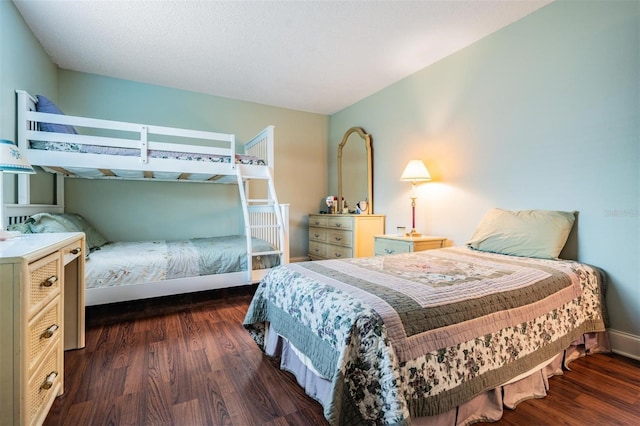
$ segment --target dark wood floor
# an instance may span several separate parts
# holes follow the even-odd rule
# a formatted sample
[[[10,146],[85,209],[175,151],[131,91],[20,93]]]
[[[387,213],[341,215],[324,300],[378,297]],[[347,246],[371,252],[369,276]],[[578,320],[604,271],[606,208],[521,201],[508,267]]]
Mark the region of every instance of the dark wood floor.
[[[65,394],[55,400],[45,425],[274,425],[326,425],[320,404],[305,395],[291,374],[279,370],[276,363],[262,354],[241,325],[254,289],[242,288],[106,306],[87,307],[87,324],[86,349],[65,352]],[[598,354],[575,361],[565,375],[551,378],[549,395],[544,399],[522,402],[515,411],[507,410],[498,425],[640,425],[640,363],[620,356]]]

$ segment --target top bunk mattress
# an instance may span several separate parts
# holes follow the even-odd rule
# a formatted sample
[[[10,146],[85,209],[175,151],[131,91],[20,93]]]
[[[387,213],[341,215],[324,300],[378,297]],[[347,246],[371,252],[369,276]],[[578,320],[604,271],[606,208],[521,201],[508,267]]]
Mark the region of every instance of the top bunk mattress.
[[[84,144],[67,143],[63,142],[37,141],[30,141],[30,148],[41,150],[63,152],[83,153],[113,155],[140,157],[140,149],[133,148],[113,147]],[[231,156],[197,153],[199,154],[184,152],[157,150],[149,149],[148,156],[154,158],[175,159],[193,161],[200,161],[218,163],[231,163]],[[247,165],[266,165],[265,161],[257,157],[239,154],[235,154],[235,163]]]

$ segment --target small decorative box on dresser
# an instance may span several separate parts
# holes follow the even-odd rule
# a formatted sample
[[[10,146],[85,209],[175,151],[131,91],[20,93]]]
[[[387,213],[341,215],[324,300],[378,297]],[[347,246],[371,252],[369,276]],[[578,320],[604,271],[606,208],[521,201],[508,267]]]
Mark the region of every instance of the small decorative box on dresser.
[[[85,346],[84,287],[85,235],[81,233],[49,233],[45,234],[27,234],[0,242],[0,361],[0,424],[17,425],[38,425],[43,423],[55,397],[63,393],[63,350],[80,348]]]
[[[309,219],[309,257],[313,260],[374,256],[373,236],[384,232],[385,215],[363,215],[341,214],[336,215],[322,214],[310,214]]]
[[[390,235],[375,235],[375,255],[384,255],[391,254],[415,252],[433,249],[442,248],[445,246],[446,238],[433,236],[414,236],[414,237]]]

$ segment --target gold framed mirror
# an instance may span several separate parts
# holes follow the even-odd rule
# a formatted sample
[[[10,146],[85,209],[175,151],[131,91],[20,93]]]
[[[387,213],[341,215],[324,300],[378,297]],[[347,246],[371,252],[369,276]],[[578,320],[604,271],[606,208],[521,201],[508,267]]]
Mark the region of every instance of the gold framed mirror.
[[[366,204],[366,209],[362,210],[361,214],[373,214],[373,207],[372,152],[371,136],[359,127],[352,127],[346,131],[338,148],[338,201],[343,200],[347,202],[349,211],[355,210],[358,202],[366,201],[363,206]]]

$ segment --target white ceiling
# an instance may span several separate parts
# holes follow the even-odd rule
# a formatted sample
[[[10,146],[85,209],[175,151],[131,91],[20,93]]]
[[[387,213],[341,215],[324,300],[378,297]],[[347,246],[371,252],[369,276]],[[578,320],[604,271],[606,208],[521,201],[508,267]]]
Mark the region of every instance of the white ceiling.
[[[330,0],[267,1],[123,0],[14,0],[15,5],[52,60],[61,68],[199,92],[241,100],[324,114],[334,113],[518,20],[553,0],[334,1]]]

